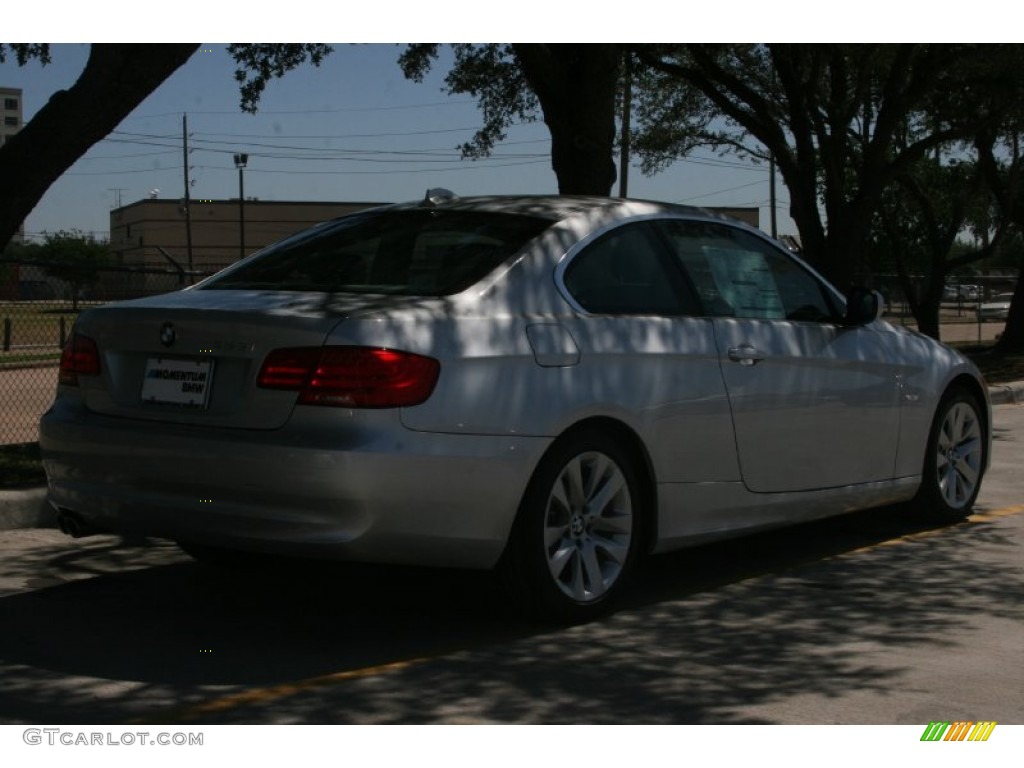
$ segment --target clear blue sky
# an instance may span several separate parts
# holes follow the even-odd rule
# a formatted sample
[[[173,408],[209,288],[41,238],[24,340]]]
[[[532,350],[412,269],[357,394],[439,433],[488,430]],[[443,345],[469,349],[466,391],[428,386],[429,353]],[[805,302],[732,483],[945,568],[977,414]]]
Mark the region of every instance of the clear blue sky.
[[[196,199],[238,197],[238,176],[232,157],[238,151],[250,155],[245,175],[245,196],[268,200],[400,201],[420,198],[427,187],[443,186],[462,194],[553,193],[558,189],[549,161],[550,139],[543,122],[514,126],[491,158],[477,161],[461,160],[456,147],[471,138],[481,119],[472,97],[447,95],[443,90],[444,60],[440,61],[429,79],[422,83],[407,82],[396,62],[402,47],[388,44],[338,45],[320,67],[305,66],[268,85],[257,115],[241,113],[233,63],[222,44],[207,45],[124,120],[113,135],[98,143],[53,186],[26,221],[26,234],[33,237],[44,231],[75,229],[107,236],[110,208],[138,200],[157,190],[161,198],[181,198],[184,193],[182,150],[182,114],[189,115],[191,195]],[[762,206],[762,226],[768,229],[768,169],[702,154],[650,179],[631,169],[629,196],[705,205]],[[22,88],[26,122],[56,90],[74,83],[88,54],[88,45],[58,44],[52,48],[52,63],[45,67],[34,61],[21,68],[10,59],[0,66],[0,85]],[[780,229],[792,231],[785,212],[785,189],[780,185]]]

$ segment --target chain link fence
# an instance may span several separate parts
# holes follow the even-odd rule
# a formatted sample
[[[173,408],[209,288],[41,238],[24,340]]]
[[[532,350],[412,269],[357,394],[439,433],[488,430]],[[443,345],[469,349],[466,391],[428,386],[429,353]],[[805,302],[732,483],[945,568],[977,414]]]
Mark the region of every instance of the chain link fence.
[[[146,267],[113,267],[96,269],[89,279],[74,283],[50,276],[44,264],[0,261],[0,445],[36,442],[39,417],[53,401],[61,351],[79,311],[110,302],[175,291],[217,271],[225,265],[206,265],[188,272],[179,269]]]
[[[1003,275],[982,275],[947,279],[945,286],[940,317],[942,322],[969,322],[976,319],[978,304],[994,300],[997,297],[1014,293],[1018,277],[1012,274]],[[872,285],[883,293],[888,300],[890,309],[894,315],[903,314],[910,316],[909,304],[898,275],[879,275],[872,278]],[[924,278],[911,278],[914,286],[923,290]]]

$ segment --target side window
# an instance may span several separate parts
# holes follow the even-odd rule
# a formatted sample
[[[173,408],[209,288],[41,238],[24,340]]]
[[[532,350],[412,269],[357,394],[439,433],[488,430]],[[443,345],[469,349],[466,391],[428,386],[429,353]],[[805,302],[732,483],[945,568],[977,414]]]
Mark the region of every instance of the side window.
[[[681,276],[671,263],[668,256],[644,223],[623,226],[605,234],[574,257],[563,278],[566,289],[584,310],[598,314],[663,315],[698,314],[696,302],[690,298]]]
[[[826,322],[835,320],[838,312],[823,286],[816,278],[788,255],[751,234],[727,225],[706,222],[670,221],[660,224],[671,242],[676,256],[692,281],[707,315],[755,319],[784,319],[798,321]]]

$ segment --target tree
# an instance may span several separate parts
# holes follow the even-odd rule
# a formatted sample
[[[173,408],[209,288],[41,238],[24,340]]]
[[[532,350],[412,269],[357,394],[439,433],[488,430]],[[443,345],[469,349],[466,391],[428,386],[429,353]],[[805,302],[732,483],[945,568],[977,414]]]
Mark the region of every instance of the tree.
[[[21,263],[37,261],[40,246],[34,243],[15,241],[13,240],[0,250],[0,296],[4,293],[5,288],[10,297],[17,297],[18,293],[17,279],[19,274],[18,268]]]
[[[990,135],[978,142],[980,163],[993,190],[999,215],[1003,217],[1010,223],[1016,242],[1024,233],[1024,155],[1021,151],[1021,143],[1024,132],[1024,115],[1020,115],[1020,123],[1012,122],[1005,126],[1001,134],[1002,155],[1006,158],[1001,161],[997,156],[997,144]],[[1005,327],[997,346],[1001,353],[1024,353],[1024,253],[1017,251],[1016,258],[1018,266],[1018,278]]]
[[[85,68],[73,86],[53,94],[47,103],[23,128],[0,148],[0,176],[5,182],[0,196],[0,244],[6,244],[52,184],[91,147],[106,136],[137,106],[190,58],[199,44],[92,44]],[[254,111],[266,82],[308,59],[316,65],[331,49],[321,44],[302,45],[232,45],[229,49],[239,66],[235,76],[241,85],[243,110]],[[45,65],[50,61],[50,48],[45,44],[0,45],[0,62],[12,51],[21,66],[34,59]]]
[[[461,147],[464,157],[485,157],[505,135],[505,129],[517,120],[534,120],[538,104],[552,138],[552,164],[561,194],[609,195],[616,178],[614,159],[616,97],[624,47],[616,44],[546,44],[480,45],[454,44],[455,63],[446,78],[448,94],[469,94],[477,98],[485,123],[472,140]],[[398,61],[407,77],[420,82],[438,56],[439,46],[435,44],[408,45]]]
[[[993,198],[979,163],[968,157],[944,163],[936,159],[921,160],[899,176],[896,183],[885,189],[876,214],[876,223],[869,249],[877,256],[881,255],[897,271],[903,291],[920,331],[936,339],[940,338],[939,317],[947,274],[992,256],[996,253],[1009,229],[1009,223],[1005,218],[992,221],[988,213]],[[984,235],[972,246],[962,236],[973,230]]]
[[[1019,68],[1013,70],[1007,63],[1021,53],[1006,46],[908,44],[904,45],[739,45],[695,44],[636,47],[638,58],[650,69],[658,87],[647,91],[646,124],[637,145],[645,154],[645,169],[651,170],[698,144],[763,156],[772,155],[789,190],[791,209],[807,257],[840,287],[863,277],[866,249],[883,192],[932,150],[974,137],[982,127],[997,125],[1010,105],[1019,102],[1023,88]]]
[[[78,303],[84,288],[96,282],[103,268],[111,266],[114,260],[108,243],[77,231],[60,231],[55,233],[45,233],[43,242],[36,251],[39,264],[47,275],[68,283],[74,311],[78,310]]]
[[[0,244],[7,242],[52,184],[95,143],[106,136],[145,98],[193,54],[199,45],[98,45],[92,45],[86,66],[75,84],[69,89],[56,92],[25,127],[0,147],[0,177],[6,181],[0,197]],[[20,64],[24,65],[29,59],[37,58],[45,65],[50,59],[47,45],[12,45]],[[0,61],[5,51],[0,47]]]

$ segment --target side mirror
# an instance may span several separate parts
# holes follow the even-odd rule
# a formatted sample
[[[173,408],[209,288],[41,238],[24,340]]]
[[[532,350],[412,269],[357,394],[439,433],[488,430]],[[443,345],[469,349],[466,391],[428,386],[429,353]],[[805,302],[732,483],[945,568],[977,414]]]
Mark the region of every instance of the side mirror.
[[[866,325],[880,318],[885,310],[885,301],[880,292],[861,287],[856,287],[849,290],[846,296],[847,300],[846,313],[843,320],[844,326],[855,327]]]

